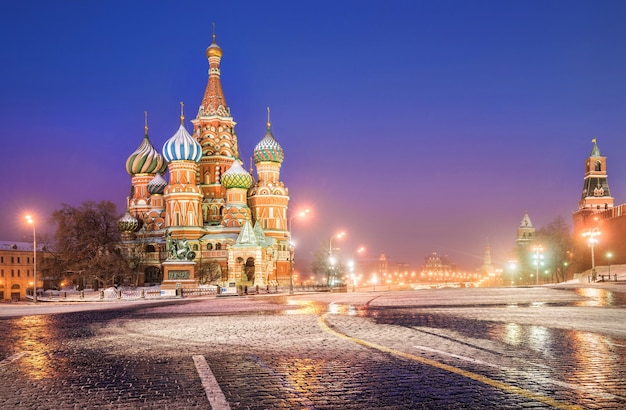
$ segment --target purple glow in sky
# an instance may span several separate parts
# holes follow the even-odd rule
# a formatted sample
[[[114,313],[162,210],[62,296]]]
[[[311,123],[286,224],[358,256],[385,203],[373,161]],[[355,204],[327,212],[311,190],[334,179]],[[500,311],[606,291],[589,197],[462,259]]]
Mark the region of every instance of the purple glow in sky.
[[[216,24],[217,41],[224,53],[221,66],[223,90],[235,121],[240,150],[246,169],[255,144],[265,135],[266,107],[271,106],[273,133],[286,152],[281,177],[290,191],[290,212],[309,206],[313,211],[308,221],[293,221],[293,236],[303,257],[340,229],[348,233],[337,245],[349,253],[363,244],[372,259],[383,251],[393,261],[419,266],[432,251],[447,255],[463,269],[480,267],[488,238],[494,263],[506,262],[525,209],[538,228],[560,215],[570,221],[582,188],[585,160],[596,136],[602,154],[608,157],[609,185],[618,205],[626,200],[626,171],[626,1],[353,1],[246,1],[224,2],[194,1],[33,1],[4,4],[0,20],[2,59],[0,66],[0,128],[3,155],[0,164],[0,240],[23,240],[31,232],[23,217],[27,211],[39,215],[38,231],[52,231],[47,217],[64,202],[76,206],[86,200],[113,200],[122,214],[131,183],[124,162],[143,140],[143,112],[148,110],[150,139],[158,149],[177,131],[180,100],[185,102],[188,131],[206,86],[208,65],[204,53],[211,41],[212,21]]]

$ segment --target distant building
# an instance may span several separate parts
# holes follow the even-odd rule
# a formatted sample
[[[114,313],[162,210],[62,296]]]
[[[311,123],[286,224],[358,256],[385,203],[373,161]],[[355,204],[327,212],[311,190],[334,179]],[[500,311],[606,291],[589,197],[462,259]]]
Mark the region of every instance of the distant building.
[[[517,230],[517,236],[516,243],[518,248],[526,248],[531,243],[535,240],[535,230],[527,210],[524,215]]]
[[[430,255],[424,258],[424,265],[422,266],[421,279],[429,281],[442,281],[451,280],[456,272],[456,267],[451,262],[447,255],[440,255],[436,252],[432,252]]]
[[[195,118],[191,120],[193,131],[187,131],[182,104],[179,129],[164,143],[162,153],[156,150],[149,139],[147,119],[142,143],[126,160],[126,169],[132,179],[126,214],[118,223],[128,257],[138,262],[140,267],[139,283],[161,284],[162,288],[194,287],[203,283],[218,283],[222,286],[239,289],[250,286],[289,285],[291,252],[289,248],[288,213],[289,192],[281,180],[280,170],[284,157],[283,150],[272,134],[269,112],[266,132],[253,150],[255,177],[252,168],[246,170],[239,149],[234,120],[222,89],[220,67],[223,52],[214,39],[206,51],[209,66],[208,81]]]
[[[491,261],[490,248],[489,242],[487,241],[484,254],[483,263],[479,269],[479,272],[484,275],[492,275],[494,274],[496,270]]]
[[[10,300],[15,301],[26,300],[26,292],[32,293],[34,276],[34,267],[33,242],[10,242],[2,241],[0,244],[0,301]],[[38,275],[37,280],[37,287],[40,288],[43,283],[42,277]],[[41,252],[40,246],[37,246],[37,262],[40,262]]]
[[[593,247],[595,265],[620,264],[626,264],[626,242],[624,238],[626,234],[626,204],[614,206],[614,199],[609,188],[607,169],[607,158],[601,155],[596,139],[592,139],[593,147],[591,153],[585,161],[585,170],[582,193],[578,203],[578,210],[573,213],[574,237],[575,246],[573,254],[575,272],[582,272],[591,268],[591,248],[589,244],[589,234],[593,233],[596,240]],[[606,256],[610,253],[611,257]]]

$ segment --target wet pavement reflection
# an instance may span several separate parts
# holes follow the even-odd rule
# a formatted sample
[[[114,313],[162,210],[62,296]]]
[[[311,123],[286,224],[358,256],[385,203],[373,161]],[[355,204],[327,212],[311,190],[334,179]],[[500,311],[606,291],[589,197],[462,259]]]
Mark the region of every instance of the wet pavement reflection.
[[[512,387],[508,390],[465,377],[464,371],[485,375],[497,381],[569,403],[583,403],[590,408],[618,408],[626,406],[626,334],[598,330],[556,326],[580,316],[591,322],[598,316],[605,319],[596,329],[612,326],[608,319],[618,317],[626,301],[623,294],[604,289],[574,289],[565,291],[539,291],[537,301],[525,294],[512,292],[494,301],[493,293],[393,293],[283,296],[271,298],[244,298],[193,300],[99,311],[1,318],[2,338],[0,345],[0,395],[11,394],[24,383],[27,387],[10,403],[17,408],[46,408],[36,400],[40,390],[68,399],[68,407],[77,398],[85,408],[116,404],[130,408],[206,408],[206,400],[190,355],[203,355],[233,408],[398,408],[416,408],[417,403],[440,404],[439,408],[488,408],[494,400],[505,400],[509,408],[544,407],[531,397],[521,395]],[[462,369],[457,373],[354,343],[359,339]],[[348,337],[342,338],[319,328],[319,317],[329,317],[333,327]],[[611,316],[599,316],[597,312],[610,312]]]
[[[626,294],[600,288],[579,288],[574,290],[577,295],[587,298],[586,300],[575,303],[575,306],[600,307],[622,307],[626,306]]]

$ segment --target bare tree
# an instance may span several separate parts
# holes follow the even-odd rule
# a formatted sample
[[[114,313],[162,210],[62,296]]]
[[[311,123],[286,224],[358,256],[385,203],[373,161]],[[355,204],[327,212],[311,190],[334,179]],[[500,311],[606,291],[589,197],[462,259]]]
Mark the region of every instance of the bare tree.
[[[345,272],[345,267],[340,259],[335,261],[334,263],[331,263],[328,247],[326,243],[324,243],[319,246],[314,255],[311,267],[312,272],[317,275],[323,275],[326,279],[327,284],[331,285],[335,282],[340,281]]]
[[[199,284],[207,284],[214,283],[222,279],[222,269],[220,263],[215,259],[211,259],[207,260],[203,260],[199,261],[196,271],[196,275]]]
[[[546,253],[546,264],[551,275],[553,274],[555,282],[561,282],[566,280],[566,268],[571,262],[570,257],[573,246],[573,236],[569,226],[563,217],[559,216],[547,225],[537,231],[536,242],[543,245]]]
[[[78,207],[62,204],[62,208],[52,213],[52,222],[56,224],[56,230],[54,238],[54,248],[58,257],[56,269],[63,267],[63,271],[82,271],[88,277],[92,278],[102,286],[106,287],[119,283],[130,275],[131,271],[128,261],[121,251],[120,235],[116,225],[120,216],[117,212],[115,204],[109,201],[102,201],[98,203],[91,201],[86,201]]]

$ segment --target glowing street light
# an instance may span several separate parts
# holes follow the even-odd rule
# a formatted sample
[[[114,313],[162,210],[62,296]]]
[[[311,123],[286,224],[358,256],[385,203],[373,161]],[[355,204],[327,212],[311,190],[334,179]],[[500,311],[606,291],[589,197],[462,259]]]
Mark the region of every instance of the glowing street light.
[[[538,275],[540,265],[543,265],[543,255],[542,253],[544,249],[543,249],[542,245],[535,245],[532,250],[536,253],[533,257],[536,270],[535,275],[536,273],[536,283],[538,286],[539,282],[539,273]]]
[[[342,231],[330,237],[329,242],[329,255],[332,255],[333,252],[332,241],[335,236],[338,239],[340,239],[345,236],[345,232]]]
[[[594,228],[583,233],[583,237],[588,237],[587,242],[591,249],[592,274],[592,279],[595,283],[596,279],[595,261],[594,254],[594,250],[595,244],[599,242],[596,236],[599,236],[601,233],[598,227],[594,227]]]
[[[35,222],[34,218],[27,214],[26,216],[27,223],[31,224],[33,228],[33,284],[33,299],[34,303],[37,303],[37,282],[36,251],[36,231]]]
[[[517,268],[517,261],[512,259],[508,261],[508,265],[511,275],[511,286],[513,286],[514,282],[515,272]]]
[[[289,241],[289,279],[290,277],[289,294],[292,295],[293,293],[293,269],[294,249],[295,245],[292,240],[291,235],[292,230],[291,228],[293,219],[299,217],[304,217],[311,212],[308,208],[298,212],[292,216],[288,219]]]
[[[608,252],[607,251],[606,256],[608,267],[608,271],[609,281],[610,279],[610,273],[611,263],[611,259],[613,255],[612,252]]]
[[[329,238],[329,269],[328,274],[329,278],[328,283],[329,287],[331,287],[335,284],[336,280],[334,272],[335,259],[333,256],[333,250],[332,244],[333,238],[341,239],[345,236],[345,232],[342,231],[334,235]]]

